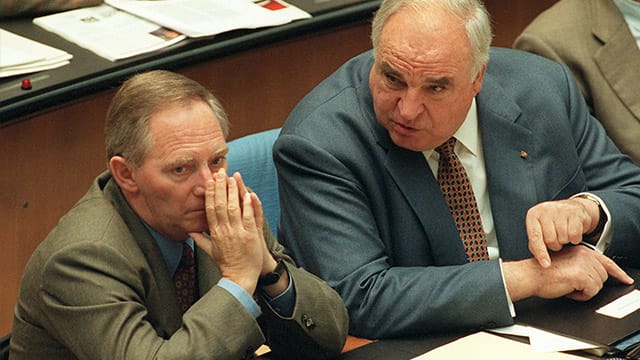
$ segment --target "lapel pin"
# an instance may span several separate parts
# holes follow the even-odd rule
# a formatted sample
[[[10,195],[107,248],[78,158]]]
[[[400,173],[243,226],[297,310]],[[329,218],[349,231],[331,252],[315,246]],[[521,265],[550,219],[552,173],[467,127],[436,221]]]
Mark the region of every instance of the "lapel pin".
[[[526,151],[522,150],[520,152],[520,157],[523,159],[527,159],[528,157],[528,153]]]

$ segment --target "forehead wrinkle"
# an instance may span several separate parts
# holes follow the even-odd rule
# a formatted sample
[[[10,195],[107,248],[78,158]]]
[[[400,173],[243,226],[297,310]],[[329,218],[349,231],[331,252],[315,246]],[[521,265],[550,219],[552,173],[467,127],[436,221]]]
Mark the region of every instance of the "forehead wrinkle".
[[[413,79],[421,83],[425,84],[446,85],[451,83],[453,78],[449,72],[455,70],[454,66],[450,66],[448,62],[444,63],[430,61],[417,59],[415,60],[408,60],[398,52],[390,49],[389,53],[392,59],[388,59],[382,53],[380,64],[382,71],[387,71],[395,74],[406,81]]]
[[[458,72],[459,68],[466,67],[465,59],[473,57],[464,22],[463,20],[437,6],[429,6],[429,12],[421,12],[417,13],[408,8],[402,8],[388,19],[381,32],[378,50],[381,59],[393,64],[393,68],[397,71],[402,71],[404,76],[413,75],[411,76],[451,77]]]
[[[191,154],[178,154],[172,158],[169,162],[171,164],[184,164],[196,162],[197,158]],[[225,156],[228,151],[228,147],[225,143],[224,145],[218,147],[212,151],[210,157],[214,158],[222,156]]]

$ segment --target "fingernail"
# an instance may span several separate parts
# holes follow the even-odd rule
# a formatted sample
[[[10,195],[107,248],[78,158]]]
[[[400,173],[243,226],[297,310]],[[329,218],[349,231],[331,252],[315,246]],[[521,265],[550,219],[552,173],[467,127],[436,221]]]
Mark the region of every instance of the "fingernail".
[[[551,265],[549,260],[547,259],[542,259],[541,261],[541,265],[543,268],[547,268]]]

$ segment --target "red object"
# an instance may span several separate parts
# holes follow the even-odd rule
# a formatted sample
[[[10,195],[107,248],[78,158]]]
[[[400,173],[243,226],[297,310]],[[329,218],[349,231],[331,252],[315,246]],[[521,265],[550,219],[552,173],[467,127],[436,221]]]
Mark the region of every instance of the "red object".
[[[273,11],[275,10],[278,10],[286,8],[286,6],[276,1],[273,0],[268,3],[264,5],[261,6],[265,8]]]
[[[28,90],[32,89],[32,85],[30,80],[28,79],[23,79],[22,81],[21,88],[24,90]]]

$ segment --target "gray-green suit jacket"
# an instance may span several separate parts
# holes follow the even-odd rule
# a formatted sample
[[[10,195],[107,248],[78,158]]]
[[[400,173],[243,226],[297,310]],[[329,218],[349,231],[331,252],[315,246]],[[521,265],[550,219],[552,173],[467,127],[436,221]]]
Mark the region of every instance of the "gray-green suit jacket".
[[[266,236],[269,248],[287,259],[296,294],[295,308],[291,318],[282,318],[258,295],[263,314],[257,322],[233,296],[216,284],[220,277],[219,270],[204,252],[197,250],[198,281],[201,297],[183,316],[180,312],[172,281],[158,246],[126,201],[108,172],[98,177],[88,192],[63,218],[36,250],[26,266],[15,312],[11,349],[12,359],[136,359],[249,359],[255,350],[266,340],[278,358],[321,358],[333,356],[341,351],[347,332],[347,317],[345,307],[338,295],[321,280],[293,265],[268,230]]]
[[[536,18],[515,41],[514,47],[544,56],[553,60],[566,63],[574,75],[592,113],[603,125],[608,134],[624,154],[630,155],[636,164],[640,164],[640,88],[640,51],[628,28],[627,24],[617,7],[611,0],[561,0]]]

